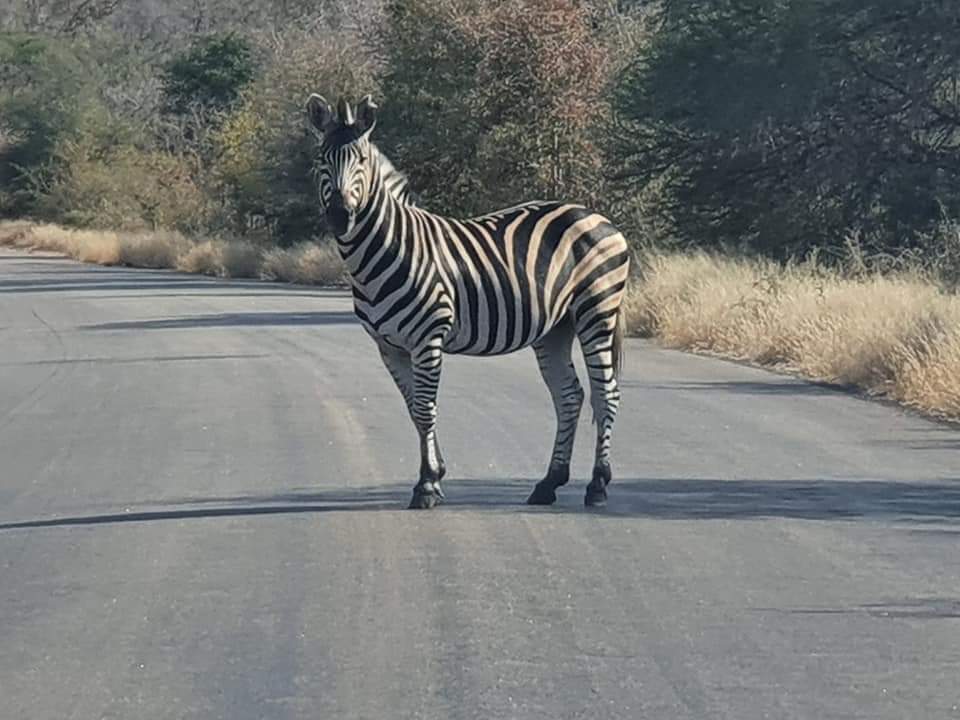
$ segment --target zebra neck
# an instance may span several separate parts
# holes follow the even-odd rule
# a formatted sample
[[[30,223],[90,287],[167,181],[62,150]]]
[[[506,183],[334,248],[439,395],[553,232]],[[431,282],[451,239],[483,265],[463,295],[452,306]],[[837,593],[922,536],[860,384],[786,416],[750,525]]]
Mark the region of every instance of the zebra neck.
[[[337,239],[339,249],[356,288],[361,288],[388,263],[392,265],[403,253],[408,244],[404,235],[410,232],[410,221],[404,216],[411,211],[390,190],[385,183],[384,170],[378,163],[374,170],[374,177],[367,204],[358,212],[354,228],[347,236]]]
[[[416,203],[406,175],[395,167],[388,157],[374,145],[371,144],[372,152],[376,157],[379,165],[382,181],[387,191],[403,205],[414,206]]]

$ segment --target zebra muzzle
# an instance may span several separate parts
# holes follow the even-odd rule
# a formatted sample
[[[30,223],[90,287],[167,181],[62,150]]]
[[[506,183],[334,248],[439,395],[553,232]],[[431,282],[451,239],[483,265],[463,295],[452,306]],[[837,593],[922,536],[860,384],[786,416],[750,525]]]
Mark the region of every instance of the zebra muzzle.
[[[333,233],[338,236],[346,235],[352,228],[354,221],[354,215],[341,204],[331,204],[326,211],[326,217],[327,223]]]

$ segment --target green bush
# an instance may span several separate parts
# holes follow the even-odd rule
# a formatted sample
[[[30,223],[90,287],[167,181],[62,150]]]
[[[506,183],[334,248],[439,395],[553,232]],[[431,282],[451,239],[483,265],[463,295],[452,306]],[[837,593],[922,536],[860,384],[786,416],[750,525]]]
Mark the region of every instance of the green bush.
[[[255,78],[257,70],[249,40],[234,34],[201,38],[187,51],[168,62],[163,75],[163,93],[165,106],[168,111],[178,114],[183,114],[194,108],[209,110],[221,110],[227,108],[238,99],[243,89]]]
[[[219,208],[214,200],[198,182],[195,169],[187,158],[160,151],[145,151],[128,145],[104,149],[78,142],[65,142],[58,150],[58,170],[48,183],[37,205],[42,216],[75,226],[131,230],[168,228],[190,233],[202,231],[212,226]]]
[[[0,131],[6,140],[0,147],[0,216],[16,216],[29,214],[34,210],[35,191],[50,175],[57,142],[77,131],[84,106],[87,102],[86,87],[89,77],[83,55],[72,44],[28,34],[0,34]]]

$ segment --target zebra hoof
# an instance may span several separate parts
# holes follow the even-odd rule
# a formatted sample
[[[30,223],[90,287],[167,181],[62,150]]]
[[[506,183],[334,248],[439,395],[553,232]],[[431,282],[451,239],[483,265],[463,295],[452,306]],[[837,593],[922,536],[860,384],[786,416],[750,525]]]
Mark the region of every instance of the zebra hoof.
[[[605,507],[607,503],[607,493],[605,488],[598,489],[588,485],[584,500],[585,507]]]
[[[607,502],[607,493],[606,488],[609,484],[612,478],[612,474],[609,464],[598,464],[594,469],[591,482],[587,485],[584,501],[585,506],[590,507],[604,507]]]
[[[441,494],[433,490],[427,490],[418,486],[414,491],[408,509],[430,509],[440,504],[442,498]]]
[[[540,481],[535,487],[526,502],[529,505],[549,506],[555,503],[557,499],[555,489],[552,484],[545,483],[545,481]]]

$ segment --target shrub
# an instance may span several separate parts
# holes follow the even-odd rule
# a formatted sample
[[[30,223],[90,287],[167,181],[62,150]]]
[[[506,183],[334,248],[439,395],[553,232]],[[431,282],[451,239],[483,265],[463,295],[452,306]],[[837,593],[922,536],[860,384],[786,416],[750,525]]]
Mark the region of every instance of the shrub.
[[[235,34],[199,38],[189,50],[170,61],[164,70],[163,79],[164,104],[168,111],[178,114],[184,114],[194,108],[209,110],[225,109],[238,99],[241,92],[256,76],[256,64],[249,40]]]
[[[344,28],[327,34],[289,30],[278,42],[262,50],[266,58],[264,75],[246,91],[238,107],[226,120],[217,136],[218,156],[217,176],[227,190],[239,216],[233,229],[246,232],[252,227],[266,227],[271,237],[282,246],[318,237],[324,233],[323,218],[318,209],[315,181],[312,172],[316,141],[307,129],[304,116],[304,103],[311,92],[320,92],[332,99],[344,94],[357,98],[377,90],[377,62],[360,36]]]
[[[382,115],[384,145],[433,208],[460,214],[473,214],[538,196],[564,196],[585,202],[598,202],[602,194],[596,132],[608,116],[603,91],[610,64],[605,48],[594,31],[588,5],[570,0],[511,0],[502,3],[456,2],[449,0],[398,0],[390,4],[384,40],[389,62],[383,88],[389,104]]]
[[[58,170],[43,192],[38,206],[44,215],[73,225],[106,227],[127,230],[169,228],[189,232],[197,232],[208,227],[219,209],[195,176],[195,170],[189,158],[159,151],[143,151],[134,147],[124,146],[102,149],[83,142],[64,142],[57,151]]]
[[[80,116],[89,102],[89,71],[81,48],[74,44],[28,34],[0,35],[0,134],[3,138],[0,148],[0,216],[19,216],[34,212],[35,188],[46,181],[53,166],[55,149],[60,141],[75,132],[80,123]]]

